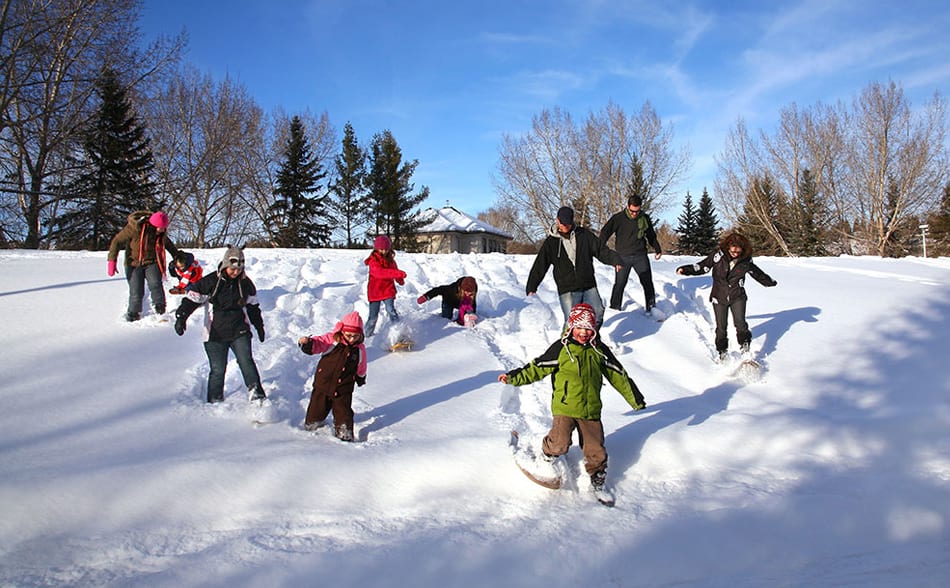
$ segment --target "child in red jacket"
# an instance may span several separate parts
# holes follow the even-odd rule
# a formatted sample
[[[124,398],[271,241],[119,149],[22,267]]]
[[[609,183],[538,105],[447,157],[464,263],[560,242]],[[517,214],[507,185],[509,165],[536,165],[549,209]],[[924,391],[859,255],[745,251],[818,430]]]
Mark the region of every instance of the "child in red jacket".
[[[364,335],[368,337],[374,334],[381,302],[385,307],[392,323],[399,322],[399,317],[394,306],[394,300],[396,293],[396,283],[403,285],[407,274],[398,268],[394,258],[395,254],[391,247],[391,241],[386,235],[379,235],[374,242],[374,250],[364,263],[369,267],[368,296],[369,302],[369,312]]]
[[[354,414],[352,408],[353,385],[364,386],[367,366],[362,317],[354,310],[337,323],[331,332],[316,337],[306,336],[299,338],[298,343],[301,350],[308,355],[323,353],[317,365],[313,380],[312,392],[304,426],[308,430],[316,430],[332,410],[335,436],[341,440],[349,442],[354,440]]]
[[[177,295],[184,294],[187,286],[200,280],[203,274],[203,269],[192,253],[180,251],[169,264],[168,270],[169,275],[179,280],[178,284],[169,290],[170,294]]]

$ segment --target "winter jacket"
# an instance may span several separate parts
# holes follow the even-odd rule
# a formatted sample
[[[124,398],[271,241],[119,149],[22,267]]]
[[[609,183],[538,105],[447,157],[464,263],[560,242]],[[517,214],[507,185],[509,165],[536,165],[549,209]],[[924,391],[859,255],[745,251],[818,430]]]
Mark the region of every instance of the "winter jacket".
[[[149,223],[149,218],[154,213],[147,211],[137,211],[129,214],[127,225],[115,235],[111,242],[108,257],[108,261],[117,261],[120,248],[125,250],[124,263],[126,267],[143,267],[157,262],[163,275],[164,274],[166,261],[166,250],[174,256],[179,252],[165,232],[159,234],[154,226]]]
[[[569,336],[554,343],[540,356],[525,366],[509,371],[507,383],[516,386],[520,386],[541,380],[548,375],[552,375],[552,415],[591,420],[600,420],[602,410],[601,391],[604,377],[620,393],[632,408],[639,410],[646,407],[644,398],[637,386],[606,345],[596,337],[583,346]]]
[[[462,281],[466,279],[466,275],[452,283],[435,287],[421,295],[427,300],[440,296],[442,297],[443,303],[454,309],[461,309],[462,304],[461,285]],[[477,284],[474,293],[468,302],[472,312],[477,313]]]
[[[613,215],[601,229],[599,240],[602,246],[606,246],[607,242],[612,235],[616,234],[615,249],[620,256],[627,257],[647,254],[647,245],[651,246],[657,255],[662,252],[653,224],[648,214],[641,211],[634,219],[625,209]]]
[[[331,332],[315,337],[308,337],[307,341],[299,345],[300,349],[308,355],[323,353],[317,365],[313,382],[313,390],[327,390],[330,396],[336,397],[352,392],[354,383],[362,386],[365,382],[367,365],[365,344],[361,341],[356,344],[349,344],[342,336],[342,326],[357,322],[362,332],[362,318],[354,311],[337,324]]]
[[[226,268],[212,274],[207,275],[189,287],[176,313],[176,319],[186,319],[200,305],[205,304],[205,340],[227,342],[249,334],[251,324],[263,338],[264,327],[260,307],[257,299],[255,286],[249,277],[243,272],[235,278],[228,277]]]
[[[368,294],[368,301],[373,302],[394,298],[396,294],[396,282],[402,285],[406,276],[405,271],[399,270],[394,259],[385,257],[376,250],[363,262],[369,267]]]
[[[535,292],[550,266],[554,266],[554,277],[559,295],[567,292],[582,291],[597,287],[596,283],[593,264],[593,257],[608,265],[620,265],[620,260],[616,252],[601,244],[596,236],[584,227],[575,226],[567,237],[563,236],[554,228],[551,229],[540,250],[529,273],[526,288],[528,294]],[[574,240],[575,254],[573,262],[566,248],[570,244],[564,243],[569,239]]]
[[[751,257],[745,249],[736,260],[732,260],[728,252],[728,248],[721,245],[718,249],[699,262],[678,267],[676,271],[682,270],[682,275],[701,275],[711,270],[713,281],[710,299],[715,304],[728,305],[734,301],[748,299],[744,286],[746,275],[750,275],[764,286],[769,287],[777,285],[776,281],[754,264]]]

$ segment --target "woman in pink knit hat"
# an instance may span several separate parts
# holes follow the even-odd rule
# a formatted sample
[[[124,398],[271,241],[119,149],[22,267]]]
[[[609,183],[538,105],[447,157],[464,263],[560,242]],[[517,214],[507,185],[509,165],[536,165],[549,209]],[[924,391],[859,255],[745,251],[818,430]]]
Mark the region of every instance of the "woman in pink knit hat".
[[[354,441],[354,413],[352,409],[352,398],[354,385],[363,386],[366,381],[366,351],[364,341],[362,317],[355,311],[348,314],[334,326],[333,330],[320,336],[303,336],[298,341],[299,348],[308,355],[322,353],[314,375],[311,395],[304,426],[308,430],[316,430],[332,411],[334,421],[334,435],[342,441]]]
[[[129,295],[128,308],[125,317],[128,322],[136,321],[141,317],[145,283],[147,282],[153,309],[157,315],[165,314],[166,304],[163,281],[166,264],[166,250],[174,256],[180,253],[167,235],[166,231],[169,225],[169,219],[165,212],[135,211],[128,216],[128,223],[111,241],[108,255],[107,272],[110,277],[117,273],[117,261],[120,248],[125,250],[125,275],[129,285]]]

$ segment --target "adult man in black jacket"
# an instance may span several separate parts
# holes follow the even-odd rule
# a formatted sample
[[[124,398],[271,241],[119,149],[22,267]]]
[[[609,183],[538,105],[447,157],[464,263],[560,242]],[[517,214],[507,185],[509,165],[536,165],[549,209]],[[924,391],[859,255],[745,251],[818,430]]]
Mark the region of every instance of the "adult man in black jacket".
[[[610,308],[620,311],[624,290],[632,267],[636,272],[644,292],[646,314],[650,314],[656,303],[655,291],[652,280],[651,266],[647,254],[647,245],[651,246],[655,253],[655,259],[659,260],[661,256],[661,249],[651,220],[648,214],[641,210],[642,200],[640,195],[630,195],[626,208],[612,216],[603,227],[600,234],[600,242],[604,247],[611,235],[616,234],[615,248],[622,262],[616,266],[615,283],[611,292]]]
[[[565,206],[558,210],[555,223],[537,255],[529,274],[526,286],[526,294],[530,296],[535,294],[549,267],[553,265],[553,272],[565,321],[565,329],[572,307],[582,302],[589,304],[594,310],[598,329],[603,321],[604,306],[598,291],[594,273],[593,258],[595,257],[605,264],[617,266],[620,262],[620,258],[615,252],[599,241],[595,235],[584,227],[574,226],[574,212],[572,208]]]

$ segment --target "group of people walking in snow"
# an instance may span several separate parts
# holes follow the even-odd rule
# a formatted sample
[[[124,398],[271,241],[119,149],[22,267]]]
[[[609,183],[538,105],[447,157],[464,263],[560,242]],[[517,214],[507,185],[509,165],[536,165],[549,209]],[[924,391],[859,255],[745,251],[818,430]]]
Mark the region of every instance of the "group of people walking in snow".
[[[636,272],[644,292],[644,311],[649,315],[657,304],[647,247],[659,261],[662,253],[652,221],[642,209],[642,198],[631,195],[625,208],[609,219],[599,234],[576,224],[573,208],[562,206],[529,271],[525,295],[533,296],[551,266],[565,322],[560,337],[533,361],[498,376],[498,381],[519,387],[552,376],[552,426],[542,443],[542,455],[549,461],[568,452],[576,431],[594,491],[603,491],[607,465],[600,393],[605,378],[636,411],[647,406],[642,392],[599,335],[604,317],[604,306],[597,287],[593,259],[616,268],[609,306],[619,312],[631,270]],[[178,250],[168,236],[169,217],[163,212],[138,211],[129,215],[127,225],[112,239],[108,256],[108,276],[116,275],[119,250],[125,251],[125,275],[130,287],[126,321],[140,320],[146,283],[155,314],[163,315],[167,307],[163,285],[166,251],[172,255],[167,272],[179,281],[168,293],[184,296],[175,313],[174,332],[184,335],[189,317],[198,307],[205,306],[204,345],[210,367],[207,388],[207,402],[223,402],[225,374],[229,351],[234,354],[252,400],[267,399],[253,356],[251,328],[263,343],[266,332],[255,285],[245,272],[245,255],[240,248],[228,246],[215,272],[206,275],[192,254]],[[394,305],[397,285],[404,285],[408,274],[398,267],[390,238],[380,234],[364,264],[368,267],[367,293],[369,310],[365,325],[358,311],[347,313],[326,334],[301,336],[296,343],[304,354],[321,356],[316,367],[304,427],[314,431],[332,413],[335,436],[344,441],[354,441],[353,391],[366,383],[367,363],[365,339],[374,335],[382,307],[393,324],[401,319]],[[747,274],[768,287],[778,283],[753,263],[750,241],[735,231],[724,236],[717,250],[698,262],[677,267],[679,275],[697,275],[712,271],[713,281],[711,296],[716,324],[715,343],[721,359],[728,349],[727,320],[731,312],[741,350],[748,350],[752,336],[745,318],[747,296],[743,285]],[[478,284],[473,276],[463,276],[451,283],[431,288],[416,299],[419,305],[441,296],[441,316],[470,327],[476,321]],[[616,250],[607,246],[614,235]]]

